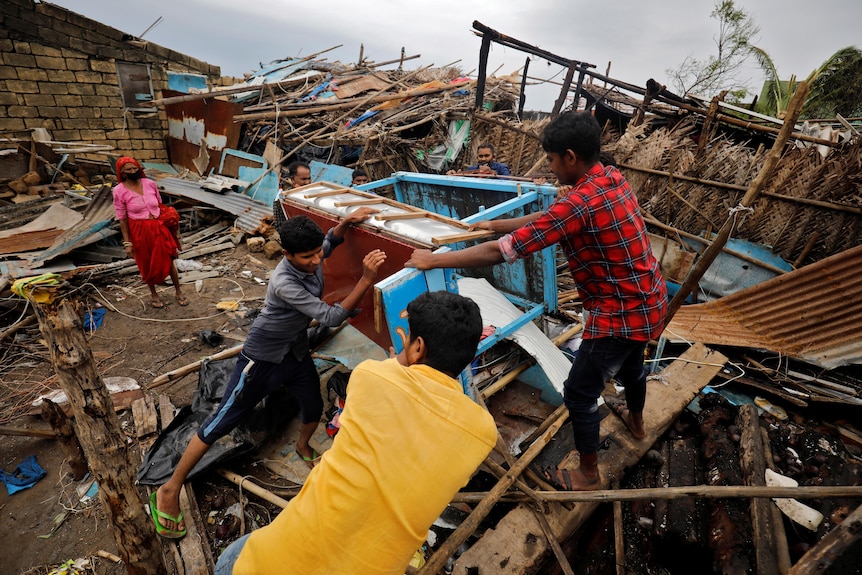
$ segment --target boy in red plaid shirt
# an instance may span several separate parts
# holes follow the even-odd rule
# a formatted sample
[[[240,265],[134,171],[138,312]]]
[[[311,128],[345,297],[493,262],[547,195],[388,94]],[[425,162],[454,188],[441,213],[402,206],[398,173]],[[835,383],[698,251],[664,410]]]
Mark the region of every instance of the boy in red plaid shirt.
[[[542,143],[552,171],[561,185],[572,185],[571,189],[544,212],[511,219],[480,222],[475,227],[506,234],[498,240],[481,243],[466,249],[435,254],[427,250],[416,250],[405,266],[419,269],[480,267],[513,261],[558,243],[567,259],[582,301],[586,320],[583,340],[564,386],[564,400],[572,420],[575,444],[580,456],[580,466],[577,470],[556,469],[553,479],[572,490],[594,490],[602,488],[597,465],[600,417],[597,401],[609,380],[615,377],[625,387],[626,403],[615,409],[634,437],[640,439],[646,436],[643,419],[646,390],[646,371],[642,359],[648,342],[662,334],[668,296],[658,263],[652,254],[646,228],[635,196],[624,177],[615,167],[603,165],[599,160],[601,127],[589,113],[568,112],[559,116],[546,127],[542,135]]]

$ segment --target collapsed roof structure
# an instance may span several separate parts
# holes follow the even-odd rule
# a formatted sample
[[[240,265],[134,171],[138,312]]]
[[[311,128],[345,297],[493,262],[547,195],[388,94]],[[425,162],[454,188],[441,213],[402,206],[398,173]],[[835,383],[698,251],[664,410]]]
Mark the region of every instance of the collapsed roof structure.
[[[262,188],[277,189],[282,168],[297,158],[346,169],[363,168],[379,183],[371,187],[382,195],[393,195],[399,172],[435,174],[469,163],[478,142],[492,142],[499,158],[526,181],[516,194],[527,193],[533,176],[542,175],[544,157],[538,138],[549,117],[567,107],[591,108],[605,127],[605,146],[636,191],[668,281],[682,286],[699,257],[715,244],[722,269],[703,276],[693,299],[709,303],[683,307],[670,328],[677,340],[772,350],[830,369],[861,361],[858,335],[862,322],[860,239],[862,235],[862,168],[858,122],[793,123],[788,142],[751,205],[741,206],[765,165],[785,121],[758,117],[716,99],[710,102],[676,96],[651,79],[644,88],[595,73],[593,65],[545,52],[476,22],[473,27],[481,37],[479,77],[467,77],[456,67],[405,69],[409,55],[379,64],[360,57],[356,64],[329,63],[322,54],[273,62],[241,82],[232,79],[182,92],[166,81],[157,94],[121,111],[133,122],[153,121],[153,132],[168,143],[148,158],[171,174],[161,185],[192,223],[202,205],[230,215],[236,226],[249,234],[265,232],[271,204],[251,196]],[[96,193],[70,191],[65,184],[107,182],[116,155],[137,152],[130,139],[46,137],[24,124],[9,137],[0,165],[12,196],[0,210],[5,233],[0,240],[6,279],[41,273],[61,255],[75,256],[64,272],[94,274],[126,265],[110,247],[112,219],[108,187]],[[527,468],[540,450],[526,444],[522,461],[501,456],[494,502],[486,498],[485,508],[512,496],[498,508],[505,517],[491,527],[474,516],[464,536],[485,535],[454,563],[463,573],[493,565],[498,573],[535,572],[553,551],[563,570],[566,563],[554,546],[586,522],[598,504],[587,500],[539,519],[522,494],[543,505],[553,500],[514,483],[522,471],[535,483]],[[524,86],[530,79],[526,65],[520,77],[488,75],[487,52],[495,41],[567,68],[553,112],[534,118],[524,112]],[[685,457],[697,457],[681,411],[714,374],[677,364],[672,371],[679,386],[662,392],[667,401],[656,414],[651,440],[662,438],[665,467],[681,465],[670,453],[685,442]],[[852,377],[835,379],[818,368],[809,379],[770,369],[778,384],[757,388],[801,408],[813,404],[858,408],[860,391]],[[489,391],[486,398],[499,421],[516,430],[512,420],[538,418],[544,422],[523,434],[544,438],[536,445],[547,446],[563,420],[545,405],[508,414]],[[64,200],[82,213],[81,221],[30,225],[36,216]],[[609,446],[614,471],[633,469],[646,449],[624,443]],[[562,270],[558,277],[560,310],[573,309],[576,287]],[[193,79],[205,66],[171,55],[172,61],[187,63],[169,76]],[[687,361],[725,363],[721,354],[696,346]],[[773,444],[790,445],[788,425],[769,420]],[[225,193],[208,191],[204,182],[208,176],[226,177],[235,188]],[[499,378],[513,395],[518,388],[515,369]],[[732,241],[718,241],[718,232],[734,218]],[[604,432],[611,438],[625,433],[611,417]],[[160,52],[156,47],[124,47],[126,51]],[[5,326],[0,337],[12,336],[21,325]],[[25,171],[40,174],[32,184],[22,182]],[[783,470],[797,466],[783,453]],[[684,512],[666,506],[665,518]],[[692,544],[695,534],[674,532]],[[210,232],[203,229],[191,235],[205,240]],[[131,42],[112,35],[114,47]],[[109,262],[87,260],[97,252]],[[42,2],[37,10],[60,11]],[[431,566],[449,559],[440,554]]]

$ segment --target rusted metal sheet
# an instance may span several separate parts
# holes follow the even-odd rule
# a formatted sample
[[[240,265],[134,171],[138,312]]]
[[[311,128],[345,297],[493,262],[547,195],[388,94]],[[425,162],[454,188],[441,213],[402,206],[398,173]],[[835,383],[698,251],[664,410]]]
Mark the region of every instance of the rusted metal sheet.
[[[189,199],[203,204],[212,206],[237,217],[233,224],[245,233],[254,233],[260,229],[265,218],[272,219],[272,206],[256,200],[245,195],[230,191],[219,193],[212,192],[201,188],[201,182],[172,178],[163,178],[158,181],[160,191],[169,195]]]
[[[813,264],[716,300],[702,304],[682,306],[663,334],[670,341],[693,341],[708,344],[761,348],[785,354],[830,369],[843,365],[862,363],[862,339],[858,336],[862,329],[862,245],[822,260]]]
[[[243,105],[212,98],[166,105],[165,109],[168,119],[168,130],[167,143],[169,156],[172,163],[204,175],[217,168],[221,159],[222,151],[226,148],[235,148],[239,140],[240,125],[233,122],[233,116],[242,112]],[[202,147],[209,157],[207,167],[201,172],[194,162],[201,154]],[[180,95],[179,92],[164,90],[163,97]]]

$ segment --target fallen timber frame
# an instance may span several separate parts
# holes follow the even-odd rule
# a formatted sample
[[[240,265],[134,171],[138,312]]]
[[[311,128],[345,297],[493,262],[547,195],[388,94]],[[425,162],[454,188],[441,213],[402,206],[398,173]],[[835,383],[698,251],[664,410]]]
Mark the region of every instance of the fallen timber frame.
[[[487,59],[487,51],[492,41],[533,55],[567,68],[567,81],[562,82],[561,99],[570,91],[571,72],[576,70],[580,73],[574,92],[574,101],[577,102],[581,95],[583,78],[588,75],[593,79],[639,95],[645,98],[651,97],[656,100],[693,114],[708,116],[710,110],[684,103],[683,99],[662,89],[658,94],[648,93],[647,89],[591,71],[595,65],[563,57],[505,35],[474,20],[473,27],[482,38],[475,109],[481,109],[484,97],[484,89]],[[778,135],[782,129],[739,118],[717,112],[717,105],[713,120],[750,130],[769,134]],[[839,146],[839,143],[794,131],[789,135],[793,139],[831,147]],[[643,106],[647,107],[648,101]]]

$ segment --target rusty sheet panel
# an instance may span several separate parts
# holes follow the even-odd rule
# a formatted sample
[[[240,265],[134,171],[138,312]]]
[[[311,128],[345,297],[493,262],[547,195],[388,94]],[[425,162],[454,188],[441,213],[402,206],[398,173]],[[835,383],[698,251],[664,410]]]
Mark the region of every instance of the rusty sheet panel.
[[[239,139],[240,125],[233,122],[233,116],[242,112],[243,108],[241,104],[228,102],[214,98],[165,105],[165,111],[168,118],[168,135],[166,139],[169,157],[172,164],[181,166],[201,175],[207,174],[213,169],[218,169],[222,152],[226,148],[236,148]],[[209,158],[207,168],[201,173],[194,162],[200,155],[203,146]],[[178,92],[164,90],[163,97],[182,95]]]
[[[663,333],[666,338],[676,342],[694,341],[710,344],[760,348],[782,353],[830,369],[843,365],[862,363],[862,276],[862,245],[802,268],[708,303],[682,306]]]

